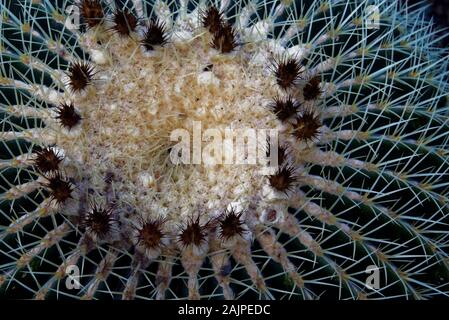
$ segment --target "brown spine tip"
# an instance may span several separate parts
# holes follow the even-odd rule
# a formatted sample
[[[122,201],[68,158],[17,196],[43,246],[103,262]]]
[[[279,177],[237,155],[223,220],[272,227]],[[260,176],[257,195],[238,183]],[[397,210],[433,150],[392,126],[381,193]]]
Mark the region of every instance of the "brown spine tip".
[[[63,178],[58,172],[52,176],[47,177],[48,182],[44,186],[48,188],[50,192],[50,196],[52,200],[55,200],[59,204],[63,203],[70,198],[72,198],[73,187],[71,183]]]
[[[138,23],[138,19],[137,18],[132,12],[127,9],[121,10],[117,9],[114,13],[113,18],[113,24],[114,22],[113,30],[115,30],[119,35],[124,36],[129,36],[131,32],[135,31]]]
[[[67,74],[69,79],[68,84],[73,92],[78,92],[83,90],[92,82],[94,74],[94,67],[90,63],[83,61],[79,61],[71,64],[68,70]]]
[[[298,140],[307,141],[312,140],[317,137],[319,133],[319,128],[322,126],[319,116],[315,115],[313,111],[304,111],[301,115],[296,118],[296,122],[293,126],[293,134]]]
[[[221,51],[223,53],[228,53],[234,50],[237,46],[235,29],[228,23],[224,23],[222,27],[218,31],[214,33],[212,41],[212,47],[217,50]]]
[[[298,79],[299,79],[302,72],[302,67],[300,63],[296,59],[292,58],[284,58],[279,61],[274,61],[274,73],[278,84],[282,89],[286,90],[292,87],[297,84]]]
[[[295,173],[295,169],[290,166],[286,165],[279,168],[275,174],[269,176],[269,182],[271,187],[281,192],[287,193],[288,191],[292,191],[294,187],[297,182],[297,177]]]
[[[162,244],[162,238],[164,237],[163,226],[164,222],[165,224],[165,219],[155,219],[153,220],[149,220],[143,222],[140,228],[137,228],[138,234],[137,238],[138,244],[146,248],[151,249],[159,248]]]
[[[147,27],[146,31],[144,33],[143,39],[141,40],[141,44],[146,50],[150,51],[154,50],[154,46],[161,46],[165,45],[168,41],[168,37],[165,25],[165,23],[160,21],[157,19],[153,19]]]
[[[204,28],[206,28],[211,34],[215,34],[216,33],[221,29],[224,24],[223,13],[220,12],[215,6],[211,6],[201,13],[201,22]]]
[[[288,151],[286,147],[282,146],[278,146],[277,151],[277,165],[281,166],[282,165],[287,161],[288,157]],[[266,157],[271,160],[271,149],[270,142],[267,138],[267,142]],[[273,164],[269,163],[271,164],[269,165],[275,165]]]
[[[82,119],[75,109],[74,105],[72,103],[68,104],[67,103],[63,103],[58,107],[57,111],[57,115],[56,119],[58,119],[61,125],[69,130],[76,126],[78,124],[79,124]]]
[[[84,21],[90,29],[102,23],[104,18],[104,14],[102,6],[100,0],[81,0],[80,4],[79,2],[79,7],[81,11],[81,15]]]
[[[86,213],[82,222],[82,226],[89,232],[100,238],[104,238],[112,232],[117,221],[117,219],[113,216],[113,212],[112,208],[104,208],[96,204],[93,204],[90,211]]]
[[[51,148],[48,147],[43,149],[36,151],[36,157],[34,161],[34,163],[37,168],[40,172],[45,173],[55,171],[57,171],[59,167],[60,162],[63,160],[63,157],[59,155]]]
[[[225,211],[224,215],[219,221],[219,236],[221,239],[228,240],[235,236],[242,236],[246,231],[243,226],[244,222],[240,219],[244,211],[238,213],[233,209]]]
[[[273,99],[272,103],[268,106],[271,110],[277,117],[280,121],[285,121],[294,116],[295,116],[299,108],[299,102],[291,96],[290,95],[285,98],[277,97]]]
[[[199,217],[195,220],[191,219],[186,226],[181,229],[178,240],[184,247],[191,245],[198,246],[202,245],[206,240],[206,228],[207,224],[205,225],[200,225]]]
[[[303,96],[306,101],[318,99],[322,94],[322,91],[320,87],[320,78],[318,77],[312,77],[314,78],[310,79],[308,83],[304,86],[303,91]]]

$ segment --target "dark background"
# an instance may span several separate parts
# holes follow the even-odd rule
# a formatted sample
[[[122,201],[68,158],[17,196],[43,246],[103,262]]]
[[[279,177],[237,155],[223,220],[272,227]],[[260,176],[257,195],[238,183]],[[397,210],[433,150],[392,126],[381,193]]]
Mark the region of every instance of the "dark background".
[[[427,13],[427,19],[433,19],[438,28],[442,29],[443,28],[449,28],[449,0],[428,0],[424,2],[430,3],[430,7]],[[447,48],[449,48],[449,30],[441,30],[438,34],[445,37],[440,43],[440,46]],[[420,0],[400,0],[400,2],[409,4],[410,6],[415,5],[424,1]]]

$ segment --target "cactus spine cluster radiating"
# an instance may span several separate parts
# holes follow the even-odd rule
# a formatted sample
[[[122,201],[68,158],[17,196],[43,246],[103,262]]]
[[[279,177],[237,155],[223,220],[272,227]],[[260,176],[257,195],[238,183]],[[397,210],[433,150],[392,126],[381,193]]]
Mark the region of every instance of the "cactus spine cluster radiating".
[[[240,1],[154,0],[105,1],[101,0],[16,0],[1,2],[0,39],[0,295],[19,298],[138,299],[321,299],[377,299],[396,298],[423,299],[449,295],[449,262],[448,63],[444,50],[435,48],[434,32],[419,8],[408,13],[393,0],[244,0]],[[239,164],[226,158],[238,136],[227,136],[228,129],[276,130],[280,139],[274,163],[268,138],[256,145],[266,156],[255,164]],[[199,126],[203,133],[210,129],[223,135],[223,149],[207,154],[213,158],[223,156],[225,163],[207,163],[205,152],[214,136],[198,138],[203,151],[200,163],[194,154],[190,163],[173,163],[173,132],[190,132]],[[73,269],[78,271],[77,286],[70,285]],[[367,285],[371,271],[375,271],[379,281]],[[246,161],[250,152],[240,148]]]

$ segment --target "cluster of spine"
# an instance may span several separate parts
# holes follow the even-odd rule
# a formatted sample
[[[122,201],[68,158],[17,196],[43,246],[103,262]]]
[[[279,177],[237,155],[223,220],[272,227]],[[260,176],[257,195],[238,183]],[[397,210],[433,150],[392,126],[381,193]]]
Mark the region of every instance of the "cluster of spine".
[[[429,298],[449,295],[449,276],[448,137],[447,59],[440,58],[441,51],[431,49],[433,30],[420,20],[422,12],[415,12],[406,17],[393,1],[307,1],[266,1],[203,3],[180,1],[179,7],[171,8],[173,17],[191,15],[193,5],[198,11],[202,25],[212,36],[211,46],[225,55],[236,50],[247,29],[257,34],[261,25],[268,24],[268,36],[254,41],[259,45],[274,44],[287,48],[285,55],[276,57],[269,68],[280,89],[268,106],[288,135],[278,148],[278,170],[266,178],[271,188],[286,195],[285,202],[291,208],[282,214],[274,209],[258,212],[251,207],[245,212],[228,209],[217,219],[202,224],[197,216],[184,223],[174,238],[166,229],[166,219],[142,219],[132,225],[116,213],[110,188],[111,176],[105,177],[105,190],[98,192],[105,195],[107,204],[87,203],[82,181],[72,182],[60,168],[65,158],[52,146],[40,146],[43,142],[35,131],[46,125],[36,117],[20,116],[21,108],[47,108],[50,104],[36,86],[60,89],[51,79],[51,70],[65,70],[71,91],[80,92],[93,82],[96,71],[59,18],[63,11],[54,1],[46,0],[41,3],[27,2],[11,6],[2,5],[0,53],[2,61],[0,84],[1,126],[0,263],[0,293],[18,297],[50,298],[64,296],[76,298],[250,298],[317,299],[321,297],[346,299],[383,298]],[[154,15],[152,3],[134,1],[134,8],[117,8],[112,12],[113,32],[129,37],[141,20],[132,10],[141,10],[141,17]],[[152,17],[139,40],[144,50],[151,51],[168,43],[167,24]],[[83,0],[78,4],[84,22],[90,30],[99,27],[108,16],[99,0]],[[60,126],[69,132],[83,121],[72,102],[66,102],[54,107]],[[82,289],[75,293],[63,287],[68,265],[80,265]],[[381,19],[378,29],[367,28],[362,17],[367,5],[377,5]],[[381,283],[379,288],[366,287],[367,269],[372,266],[380,270]],[[75,216],[67,215],[65,205],[76,197]],[[67,62],[69,54],[77,59]]]

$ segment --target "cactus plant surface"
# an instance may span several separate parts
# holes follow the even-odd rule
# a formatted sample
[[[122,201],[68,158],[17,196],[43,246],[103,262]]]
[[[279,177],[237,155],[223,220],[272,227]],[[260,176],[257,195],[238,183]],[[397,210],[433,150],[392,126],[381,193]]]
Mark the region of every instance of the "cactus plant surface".
[[[437,47],[437,31],[424,19],[425,9],[417,5],[412,10],[391,0],[227,0],[217,1],[176,0],[1,0],[0,7],[0,291],[2,297],[44,299],[427,299],[449,297],[449,176],[448,51]]]

